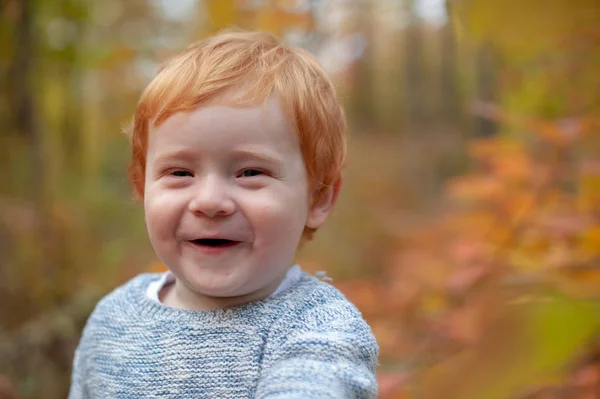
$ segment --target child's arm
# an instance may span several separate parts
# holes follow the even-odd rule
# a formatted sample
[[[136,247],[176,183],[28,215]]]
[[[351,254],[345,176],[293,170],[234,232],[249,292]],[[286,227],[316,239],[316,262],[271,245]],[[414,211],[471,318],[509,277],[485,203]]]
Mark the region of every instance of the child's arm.
[[[377,394],[377,384],[375,375],[378,353],[378,347],[371,330],[351,304],[342,301],[332,304],[323,304],[304,313],[286,332],[283,326],[275,333],[280,334],[280,338],[266,348],[264,362],[265,367],[256,392],[256,399],[330,398],[335,399],[354,398],[358,399],[375,398]]]
[[[68,399],[85,399],[89,398],[89,397],[85,389],[84,370],[83,362],[81,358],[81,342],[75,354],[73,365],[71,384]]]
[[[87,360],[92,350],[90,335],[91,330],[93,330],[93,320],[98,310],[99,303],[90,315],[83,330],[76,350],[74,355],[71,379],[71,384],[69,392],[68,399],[90,399],[91,397],[87,383],[88,371]]]

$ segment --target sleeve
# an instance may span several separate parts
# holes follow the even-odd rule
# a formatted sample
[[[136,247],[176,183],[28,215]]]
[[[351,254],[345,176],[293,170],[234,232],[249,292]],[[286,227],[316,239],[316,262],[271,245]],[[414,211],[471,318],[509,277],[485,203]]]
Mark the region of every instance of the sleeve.
[[[68,399],[86,399],[90,397],[87,393],[85,379],[85,371],[84,362],[82,358],[82,353],[81,342],[75,352],[72,371],[71,384]]]
[[[98,392],[102,392],[104,397],[111,397],[104,392],[97,385],[98,379],[93,369],[93,359],[98,356],[98,344],[106,337],[101,331],[107,327],[107,322],[111,314],[122,312],[126,310],[123,304],[127,303],[122,299],[128,290],[132,290],[131,286],[137,284],[147,278],[149,274],[142,274],[132,279],[126,283],[116,288],[111,292],[106,295],[96,303],[88,318],[82,331],[80,340],[76,349],[74,356],[71,378],[71,385],[69,390],[68,399],[89,399],[93,397],[98,397]]]
[[[255,394],[257,399],[288,399],[303,398],[360,399],[377,398],[377,383],[375,374],[378,356],[378,347],[374,336],[370,328],[352,305],[348,304],[344,310],[331,306],[324,309],[314,309],[306,314],[301,322],[292,327],[290,332],[279,331],[280,336],[265,352],[265,366]]]
[[[88,359],[94,348],[92,336],[96,330],[96,325],[99,313],[102,313],[101,307],[104,300],[103,298],[95,307],[88,318],[82,331],[80,339],[74,355],[71,378],[71,384],[69,392],[68,399],[88,399],[92,397],[89,390],[89,374]]]

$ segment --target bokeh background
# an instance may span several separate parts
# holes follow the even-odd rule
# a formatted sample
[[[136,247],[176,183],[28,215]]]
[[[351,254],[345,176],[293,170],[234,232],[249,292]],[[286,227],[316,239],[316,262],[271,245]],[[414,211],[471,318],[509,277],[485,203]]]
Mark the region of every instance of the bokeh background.
[[[64,398],[68,392],[73,353],[87,317],[100,296],[140,272],[161,270],[146,239],[141,206],[132,200],[125,175],[130,148],[122,130],[129,122],[138,97],[162,60],[203,37],[230,26],[271,31],[315,54],[335,81],[351,124],[350,153],[341,200],[330,222],[298,257],[309,272],[326,271],[336,286],[355,302],[374,330],[381,347],[379,375],[382,398],[600,399],[600,29],[600,4],[595,0],[56,0],[2,0],[0,8],[0,398]]]

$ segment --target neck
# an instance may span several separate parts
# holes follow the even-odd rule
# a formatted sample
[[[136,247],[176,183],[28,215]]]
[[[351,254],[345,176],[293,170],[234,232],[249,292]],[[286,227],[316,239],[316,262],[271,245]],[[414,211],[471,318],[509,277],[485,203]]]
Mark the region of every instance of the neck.
[[[173,284],[163,287],[159,293],[159,298],[162,303],[167,306],[178,309],[193,310],[212,310],[230,307],[248,303],[266,298],[274,292],[284,278],[286,270],[282,275],[275,279],[268,285],[260,289],[244,295],[227,297],[221,297],[206,295],[193,290],[188,287],[177,278]]]

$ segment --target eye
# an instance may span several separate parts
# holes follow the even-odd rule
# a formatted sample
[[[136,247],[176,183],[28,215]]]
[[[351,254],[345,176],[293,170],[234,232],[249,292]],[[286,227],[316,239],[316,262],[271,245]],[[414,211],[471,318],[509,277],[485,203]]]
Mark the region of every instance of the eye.
[[[239,177],[253,177],[261,175],[265,174],[264,173],[263,171],[255,169],[245,169],[247,170],[243,170],[240,174]]]
[[[169,173],[172,174],[170,175],[177,177],[191,177],[192,175],[192,173],[188,171],[182,170],[175,170]]]

